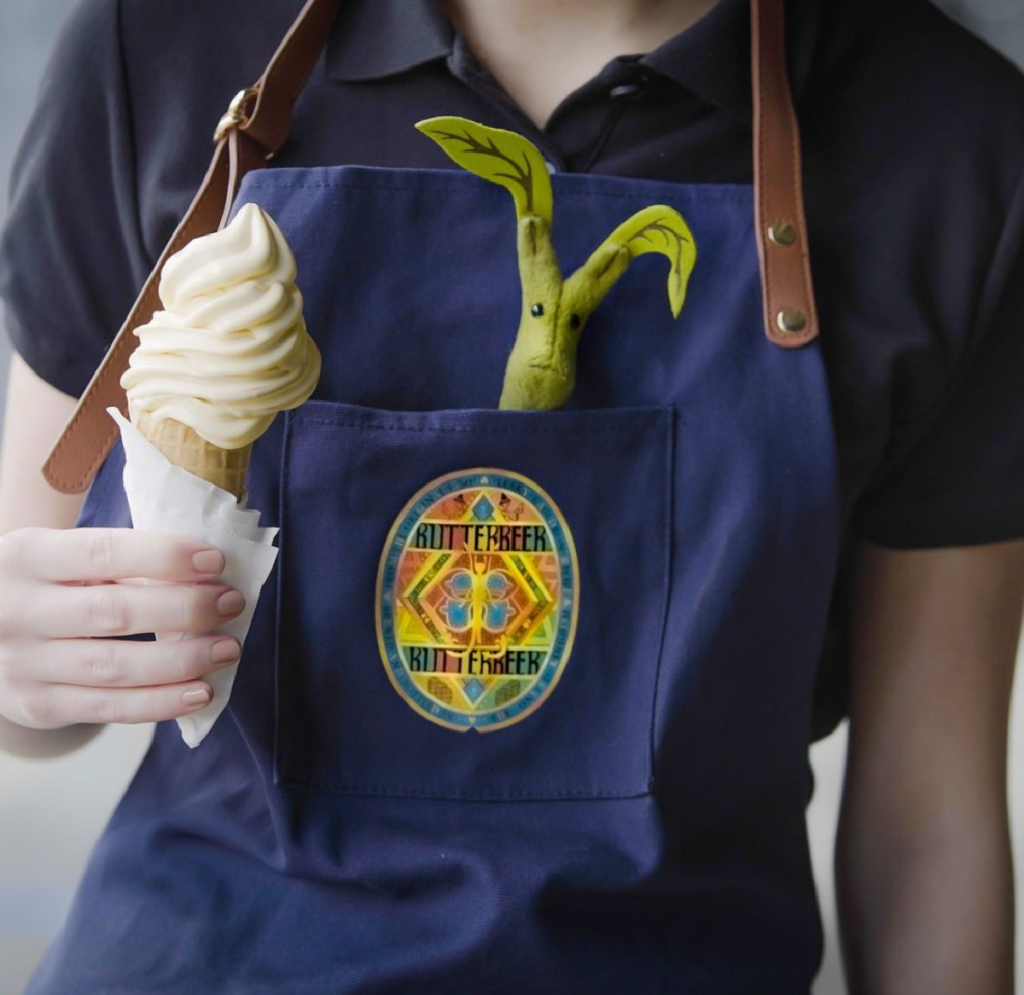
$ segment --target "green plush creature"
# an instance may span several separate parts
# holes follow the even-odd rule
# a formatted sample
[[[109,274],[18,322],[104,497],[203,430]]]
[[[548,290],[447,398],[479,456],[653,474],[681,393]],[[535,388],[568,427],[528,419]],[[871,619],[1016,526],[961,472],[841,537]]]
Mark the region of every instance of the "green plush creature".
[[[522,135],[450,115],[421,120],[414,126],[433,140],[461,167],[512,192],[517,220],[517,245],[522,295],[522,313],[516,339],[508,360],[499,406],[503,409],[557,409],[566,403],[575,383],[577,345],[585,323],[635,257],[654,251],[669,259],[668,295],[672,313],[676,318],[682,309],[687,283],[697,257],[695,240],[682,215],[667,205],[651,205],[622,222],[572,275],[564,280],[551,239],[553,202],[550,177],[540,151]]]

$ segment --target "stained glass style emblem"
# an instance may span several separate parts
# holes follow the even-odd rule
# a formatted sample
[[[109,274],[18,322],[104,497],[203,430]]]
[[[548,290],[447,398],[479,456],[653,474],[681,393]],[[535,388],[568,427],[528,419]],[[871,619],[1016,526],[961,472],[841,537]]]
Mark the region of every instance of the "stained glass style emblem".
[[[376,618],[379,645],[388,677],[402,698],[423,717],[454,730],[490,732],[518,722],[540,706],[553,691],[570,657],[578,613],[578,566],[574,543],[566,521],[550,496],[533,481],[512,471],[477,468],[447,474],[428,483],[410,498],[392,527],[382,553],[377,581]]]

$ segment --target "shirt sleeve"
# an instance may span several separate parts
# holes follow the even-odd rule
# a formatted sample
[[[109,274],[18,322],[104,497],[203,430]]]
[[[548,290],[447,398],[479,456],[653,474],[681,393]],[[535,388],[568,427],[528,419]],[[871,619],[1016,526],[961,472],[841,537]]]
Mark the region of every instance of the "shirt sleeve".
[[[47,62],[35,104],[12,165],[8,209],[0,237],[0,295],[4,302],[4,327],[15,349],[40,377],[68,395],[80,396],[128,313],[149,271],[139,229],[131,114],[121,48],[119,0],[80,0],[61,24],[52,54]]]
[[[927,410],[909,423],[893,426],[892,441],[873,478],[852,511],[852,533],[877,544],[897,548],[919,548],[975,544],[1024,538],[1024,180],[1018,182],[976,307],[975,320],[954,373]]]

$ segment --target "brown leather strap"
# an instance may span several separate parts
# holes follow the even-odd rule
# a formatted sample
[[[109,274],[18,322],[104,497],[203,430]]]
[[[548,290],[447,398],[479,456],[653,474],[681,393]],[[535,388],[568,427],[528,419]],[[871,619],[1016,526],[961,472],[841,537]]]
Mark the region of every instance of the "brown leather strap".
[[[42,468],[45,478],[56,489],[64,493],[79,493],[87,487],[117,438],[118,427],[106,413],[107,406],[116,406],[127,416],[126,398],[119,382],[136,342],[131,330],[149,321],[159,305],[158,286],[163,265],[169,257],[195,237],[216,230],[222,219],[226,203],[230,203],[231,181],[238,178],[237,166],[231,178],[231,145],[252,149],[251,140],[239,138],[235,129],[217,144],[215,154],[198,193],[189,210],[172,235],[122,327],[90,381],[63,431]],[[264,152],[242,151],[241,159],[263,158]]]
[[[117,427],[104,409],[115,405],[127,416],[126,398],[119,382],[136,342],[133,329],[149,321],[159,306],[158,285],[164,262],[192,239],[224,227],[243,174],[266,164],[285,141],[290,130],[293,107],[324,46],[341,0],[307,0],[256,85],[238,95],[221,124],[213,160],[193,201],[161,255],[135,303],[42,468],[45,478],[57,491],[76,494],[86,489],[117,439]],[[801,346],[817,336],[817,320],[808,262],[800,174],[799,133],[787,79],[782,0],[751,0],[752,81],[754,105],[754,178],[758,252],[764,289],[765,331],[771,341],[784,347]]]
[[[127,418],[127,401],[119,382],[137,341],[133,329],[148,322],[160,305],[158,290],[161,271],[167,259],[194,238],[217,230],[225,225],[243,174],[264,165],[283,144],[290,129],[293,105],[306,82],[325,43],[340,0],[307,0],[254,88],[255,105],[245,121],[246,100],[238,102],[239,126],[228,128],[217,143],[212,162],[190,206],[168,242],[134,304],[42,467],[43,476],[57,490],[66,494],[84,492],[117,439],[118,427],[105,411],[108,406],[118,407]]]
[[[754,175],[756,239],[761,270],[765,331],[771,342],[784,347],[803,346],[818,335],[818,319],[811,278],[802,189],[799,129],[788,80],[785,45],[784,0],[751,0]]]
[[[264,147],[275,152],[283,145],[291,129],[293,107],[306,83],[326,43],[339,6],[339,0],[308,0],[289,29],[256,86],[257,92],[256,103],[247,123],[241,124],[240,129]]]

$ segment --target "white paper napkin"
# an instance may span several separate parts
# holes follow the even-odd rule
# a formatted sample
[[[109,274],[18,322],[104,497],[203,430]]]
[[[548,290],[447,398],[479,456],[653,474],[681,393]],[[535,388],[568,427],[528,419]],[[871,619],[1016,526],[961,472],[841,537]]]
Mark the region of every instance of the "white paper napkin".
[[[224,552],[227,565],[218,580],[243,592],[247,604],[241,615],[210,632],[234,636],[243,646],[261,590],[274,565],[279,549],[271,544],[279,528],[258,526],[260,510],[246,508],[247,493],[239,503],[233,494],[177,466],[146,439],[114,406],[106,409],[119,426],[126,459],[123,481],[135,529],[190,536]],[[192,749],[200,744],[227,705],[240,663],[202,675],[213,689],[213,697],[206,707],[177,719],[185,743]],[[157,634],[156,639],[172,641],[193,637],[197,634]]]

